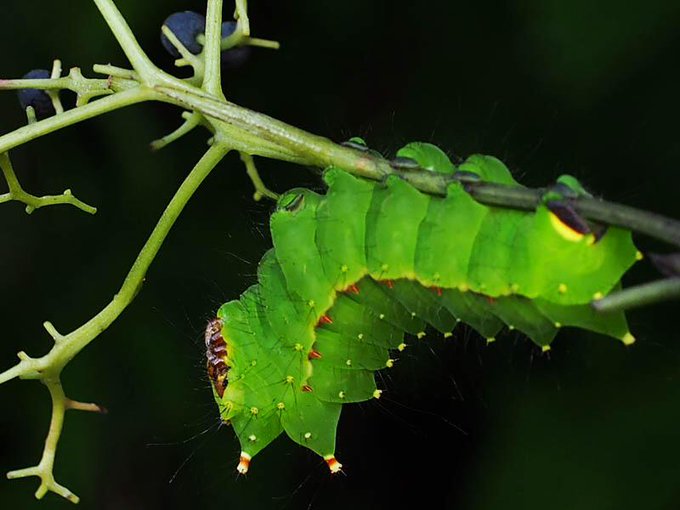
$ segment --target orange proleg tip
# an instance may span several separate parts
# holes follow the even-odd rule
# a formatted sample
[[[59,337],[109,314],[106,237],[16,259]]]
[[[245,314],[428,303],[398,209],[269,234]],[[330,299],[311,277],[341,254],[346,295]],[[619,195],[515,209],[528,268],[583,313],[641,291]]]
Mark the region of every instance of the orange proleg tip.
[[[309,360],[318,359],[322,358],[322,354],[315,350],[311,350],[308,355],[308,358]]]
[[[389,279],[385,280],[383,280],[380,282],[388,288],[391,289],[394,287],[394,283],[393,280]]]
[[[346,291],[357,295],[361,292],[360,291],[357,285],[353,284],[347,287]]]
[[[241,452],[240,459],[239,463],[237,467],[237,471],[241,474],[245,474],[248,472],[251,458],[253,458],[248,454],[244,452]]]
[[[328,456],[324,456],[324,460],[325,460],[332,474],[333,473],[337,473],[341,471],[342,465],[334,456],[335,455],[326,455]]]
[[[309,385],[303,385],[302,387],[302,391],[305,392],[313,392],[313,388]]]
[[[442,296],[443,292],[441,287],[434,286],[429,288],[440,297]]]

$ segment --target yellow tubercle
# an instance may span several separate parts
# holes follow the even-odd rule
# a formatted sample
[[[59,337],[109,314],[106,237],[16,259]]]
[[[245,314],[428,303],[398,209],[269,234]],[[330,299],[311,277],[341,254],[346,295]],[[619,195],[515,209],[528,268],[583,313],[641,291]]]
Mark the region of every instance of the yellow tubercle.
[[[627,346],[631,345],[636,342],[636,338],[629,332],[627,333],[626,333],[622,339],[622,342]]]

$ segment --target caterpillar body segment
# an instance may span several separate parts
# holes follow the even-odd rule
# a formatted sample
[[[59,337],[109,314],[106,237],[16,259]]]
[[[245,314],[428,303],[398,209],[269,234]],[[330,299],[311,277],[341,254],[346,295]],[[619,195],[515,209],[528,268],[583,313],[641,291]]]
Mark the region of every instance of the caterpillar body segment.
[[[457,169],[443,150],[433,144],[422,142],[413,142],[408,144],[397,152],[397,157],[404,158],[408,158],[414,160],[419,168],[425,170],[448,174],[454,173]]]
[[[487,207],[475,202],[458,183],[452,183],[445,198],[426,195],[394,175],[381,184],[357,178],[337,168],[328,168],[323,176],[329,190],[323,196],[301,188],[283,194],[270,221],[274,248],[266,253],[258,267],[258,282],[235,301],[224,304],[210,325],[210,337],[226,343],[226,357],[219,351],[219,374],[226,373],[226,381],[212,380],[222,420],[232,424],[243,449],[238,471],[246,472],[252,458],[282,432],[325,459],[333,473],[341,468],[335,457],[335,435],[342,405],[381,397],[374,372],[392,367],[399,352],[414,338],[423,338],[428,327],[455,339],[460,323],[466,323],[491,342],[505,328],[518,330],[546,350],[562,327],[573,326],[608,335],[628,343],[632,341],[623,313],[598,314],[588,305],[595,296],[605,295],[618,286],[622,275],[635,262],[637,252],[627,231],[612,227],[597,241],[591,233],[569,236],[562,231],[563,223],[543,204],[534,213]],[[491,182],[519,186],[499,159],[479,155],[471,157],[457,169]],[[428,171],[451,172],[454,167],[443,152],[426,144],[410,144],[398,153]]]

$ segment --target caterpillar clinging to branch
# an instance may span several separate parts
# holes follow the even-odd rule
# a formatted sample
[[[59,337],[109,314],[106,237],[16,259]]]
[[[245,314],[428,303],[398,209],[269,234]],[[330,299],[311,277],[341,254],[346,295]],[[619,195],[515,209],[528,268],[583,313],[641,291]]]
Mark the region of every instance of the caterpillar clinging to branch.
[[[424,194],[394,174],[381,183],[360,179],[338,168],[328,168],[323,175],[328,189],[324,196],[299,188],[282,195],[270,222],[274,248],[265,254],[258,268],[258,281],[237,300],[223,304],[206,332],[209,372],[222,420],[232,424],[243,448],[237,470],[246,473],[251,458],[284,431],[291,439],[322,456],[334,472],[342,466],[334,457],[336,428],[342,404],[379,398],[382,390],[375,385],[374,371],[393,366],[399,351],[406,347],[405,334],[422,338],[428,325],[448,337],[455,336],[458,322],[465,322],[491,342],[504,326],[521,331],[545,350],[562,326],[579,327],[633,343],[623,313],[597,314],[588,303],[611,292],[639,255],[628,231],[613,227],[596,235],[582,219],[547,202],[531,212],[485,206],[472,199],[459,182],[451,183],[444,198]],[[441,150],[429,144],[413,143],[399,151],[400,162],[407,158],[425,171],[453,173],[504,185],[520,186],[501,162],[490,156],[473,155],[456,168]],[[576,180],[568,176],[560,181],[565,193],[584,193]]]

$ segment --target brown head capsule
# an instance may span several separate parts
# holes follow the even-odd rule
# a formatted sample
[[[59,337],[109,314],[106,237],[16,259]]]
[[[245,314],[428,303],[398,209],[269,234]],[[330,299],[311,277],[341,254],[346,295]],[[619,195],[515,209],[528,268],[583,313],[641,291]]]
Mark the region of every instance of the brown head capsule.
[[[207,370],[209,378],[214,386],[217,393],[220,398],[224,395],[227,383],[227,375],[229,368],[227,361],[227,344],[222,335],[222,331],[223,323],[221,319],[215,318],[210,321],[207,326],[205,332],[205,339],[207,363]]]

